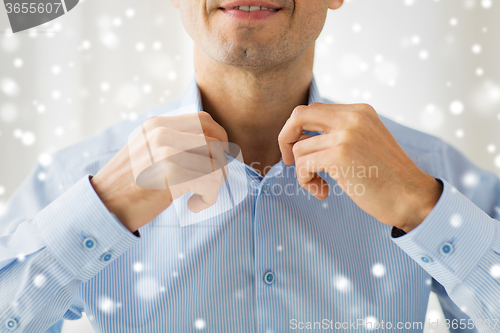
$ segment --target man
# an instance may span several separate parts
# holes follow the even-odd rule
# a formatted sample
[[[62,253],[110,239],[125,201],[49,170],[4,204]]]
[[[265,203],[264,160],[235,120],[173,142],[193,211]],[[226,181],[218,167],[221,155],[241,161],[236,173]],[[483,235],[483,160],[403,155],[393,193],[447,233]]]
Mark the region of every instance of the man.
[[[184,26],[195,42],[195,77],[182,98],[140,116],[137,121],[121,123],[56,154],[50,167],[37,166],[10,200],[5,214],[0,220],[0,319],[3,331],[27,332],[60,331],[61,319],[78,319],[84,310],[97,332],[284,332],[296,330],[389,331],[419,332],[447,324],[451,331],[474,331],[481,325],[483,331],[498,331],[500,312],[500,221],[500,181],[493,173],[480,169],[444,141],[392,122],[365,104],[337,105],[319,97],[312,72],[315,41],[323,26],[328,8],[339,9],[343,0],[170,0],[180,11]],[[142,129],[129,141],[143,137],[152,164],[182,152],[200,137],[210,144],[230,142],[240,147],[245,163],[230,162],[245,171],[239,174],[226,166],[215,149],[208,154],[186,153],[193,161],[162,169],[168,186],[175,177],[190,176],[163,190],[137,186],[140,179],[133,167],[144,151],[126,141],[135,128]],[[220,192],[225,181],[244,179],[249,186],[236,185],[231,191],[249,190],[247,196],[226,210]],[[448,323],[424,322],[430,290],[437,292]],[[183,201],[194,215],[203,217],[202,222],[182,227],[176,198]],[[171,117],[154,117],[195,104],[197,113],[176,113]],[[199,172],[197,161],[212,163],[211,172]],[[36,177],[41,171],[47,174],[43,182]]]

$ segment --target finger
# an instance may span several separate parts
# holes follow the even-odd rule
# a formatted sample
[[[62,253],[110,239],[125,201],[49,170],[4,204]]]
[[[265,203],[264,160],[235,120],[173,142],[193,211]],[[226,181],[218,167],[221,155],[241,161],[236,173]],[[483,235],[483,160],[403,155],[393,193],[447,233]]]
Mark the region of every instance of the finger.
[[[283,162],[289,165],[294,162],[292,147],[300,138],[304,131],[313,131],[327,133],[335,130],[353,127],[357,122],[359,117],[358,106],[352,105],[330,104],[314,103],[308,106],[300,106],[295,108],[291,116],[282,129],[278,137],[279,145],[283,158]]]
[[[168,186],[172,194],[172,197],[175,199],[189,192],[210,197],[214,191],[218,191],[221,186],[223,185],[225,180],[222,173],[221,169],[215,171],[207,174],[194,170],[186,169],[180,169],[180,167],[174,164],[169,165],[165,163],[165,167]]]
[[[158,127],[151,131],[146,133],[147,143],[151,148],[153,156],[158,155],[154,152],[158,150],[162,151],[166,147],[171,147],[181,151],[198,150],[198,153],[206,156],[210,156],[210,150],[207,143],[220,142],[217,138],[206,136],[202,134],[195,134],[176,131],[172,129],[164,127]],[[226,142],[221,144],[222,149],[229,153],[228,143]],[[158,159],[154,158],[156,162]],[[165,156],[160,159],[166,158]]]
[[[215,204],[219,196],[220,188],[224,183],[224,177],[220,169],[218,171],[202,177],[194,181],[189,182],[187,185],[194,194],[189,199],[187,205],[188,205],[188,209],[195,213],[205,209]]]
[[[181,132],[165,127],[157,127],[152,130],[146,131],[146,138],[148,143],[152,150],[153,155],[158,155],[154,152],[157,150],[161,150],[166,147],[171,147],[181,151],[186,151],[198,147],[206,146],[206,140],[203,135]],[[208,156],[208,147],[205,155]]]
[[[323,200],[327,198],[328,196],[329,190],[329,186],[327,182],[318,175],[314,174],[313,178],[308,182],[304,184],[300,185],[304,188],[319,200]]]
[[[343,130],[334,131],[334,132],[317,135],[306,139],[300,140],[293,145],[293,156],[294,160],[302,156],[310,154],[333,147],[337,144],[345,141],[348,136],[348,132]]]
[[[227,133],[221,125],[214,121],[212,117],[207,112],[201,111],[200,112],[175,116],[160,116],[152,117],[145,121],[143,125],[147,132],[153,131],[157,128],[168,128],[178,132],[184,132],[198,135],[202,134],[206,136],[213,137],[223,142],[227,142],[228,140]]]
[[[320,177],[317,173],[325,169],[318,165],[313,159],[301,158],[297,160],[295,167],[296,169],[297,178],[299,185],[306,189],[318,199],[321,200],[325,199],[328,195],[329,187],[326,181]]]
[[[196,134],[203,134],[203,129],[201,123],[200,116],[196,113],[189,113],[191,114],[186,114],[174,116],[155,116],[147,119],[143,124],[147,131],[151,131],[155,129],[160,127],[169,128],[176,131],[189,133]]]

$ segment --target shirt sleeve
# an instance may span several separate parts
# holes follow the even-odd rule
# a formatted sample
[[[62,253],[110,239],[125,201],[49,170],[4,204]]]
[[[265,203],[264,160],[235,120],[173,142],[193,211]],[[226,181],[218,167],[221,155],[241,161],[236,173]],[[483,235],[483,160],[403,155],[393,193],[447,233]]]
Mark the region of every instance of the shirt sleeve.
[[[473,164],[457,150],[446,143],[441,151],[442,177],[437,177],[443,184],[443,191],[435,207],[421,224],[408,233],[400,233],[396,230],[391,230],[392,240],[435,279],[438,283],[444,287],[451,300],[476,323],[488,321],[497,325],[493,331],[500,330],[500,236],[500,181],[494,173],[481,169]]]
[[[84,304],[77,294],[80,284],[89,280],[137,242],[141,238],[129,231],[107,209],[94,190],[89,179],[90,175],[86,175],[64,192],[58,180],[57,173],[53,168],[48,170],[38,165],[9,200],[0,219],[0,332],[38,332],[43,331],[54,325],[61,319],[76,319],[80,317]]]

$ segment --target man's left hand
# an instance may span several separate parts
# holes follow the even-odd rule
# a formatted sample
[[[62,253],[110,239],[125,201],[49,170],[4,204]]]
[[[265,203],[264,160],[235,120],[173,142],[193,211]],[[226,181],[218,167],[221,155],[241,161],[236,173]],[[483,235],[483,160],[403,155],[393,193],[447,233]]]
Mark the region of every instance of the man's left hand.
[[[284,163],[288,165],[295,164],[299,184],[320,200],[326,199],[330,189],[325,180],[318,176],[317,172],[325,171],[335,180],[340,188],[363,210],[381,222],[409,232],[419,225],[435,206],[442,192],[442,185],[432,176],[424,172],[411,160],[379,118],[376,111],[369,104],[332,104],[314,103],[308,106],[300,106],[296,107],[280,133],[278,140]],[[302,131],[322,132],[322,135],[312,136],[305,135]]]

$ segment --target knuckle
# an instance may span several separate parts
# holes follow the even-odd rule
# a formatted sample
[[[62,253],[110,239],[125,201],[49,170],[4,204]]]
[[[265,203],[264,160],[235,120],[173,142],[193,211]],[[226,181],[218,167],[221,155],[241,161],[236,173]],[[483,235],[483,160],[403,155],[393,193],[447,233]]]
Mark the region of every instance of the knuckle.
[[[365,111],[373,109],[373,108],[370,104],[366,103],[360,103],[358,104],[360,108],[360,109]]]
[[[376,110],[369,104],[365,103],[361,103],[360,106],[360,110],[366,114],[372,116],[377,115],[378,117]]]
[[[319,102],[315,102],[308,105],[311,106],[323,106],[326,104],[324,103]]]
[[[199,111],[197,114],[199,119],[202,124],[206,124],[208,122],[213,122],[213,118],[212,117],[208,112],[204,111]]]
[[[357,127],[363,127],[366,123],[368,120],[368,116],[362,111],[353,111],[351,114],[351,120],[354,126]]]
[[[147,128],[155,128],[159,126],[159,122],[160,118],[158,116],[154,116],[147,119],[146,120],[143,124]]]
[[[307,106],[305,105],[298,105],[300,106],[296,106],[292,112],[291,117],[296,117],[300,116],[304,113],[307,108]]]
[[[165,132],[164,128],[158,127],[152,130],[148,131],[148,137],[149,145],[152,147],[161,147],[162,143],[162,138],[165,133]]]
[[[210,119],[212,118],[210,114],[208,112],[204,111],[199,111],[198,114],[199,117],[205,119]]]
[[[340,131],[339,131],[337,143],[347,143],[351,141],[353,137],[353,136],[352,132],[348,130],[342,130]]]
[[[341,142],[337,144],[335,148],[336,154],[336,156],[340,158],[344,158],[348,156],[349,152],[349,151],[351,147],[350,143],[346,142]]]
[[[299,157],[298,156],[295,160],[295,165],[296,171],[298,171],[305,166],[306,160],[307,159],[303,156]]]
[[[302,144],[301,141],[297,142],[292,146],[292,151],[294,155],[295,156],[299,156],[302,149],[303,144]]]

